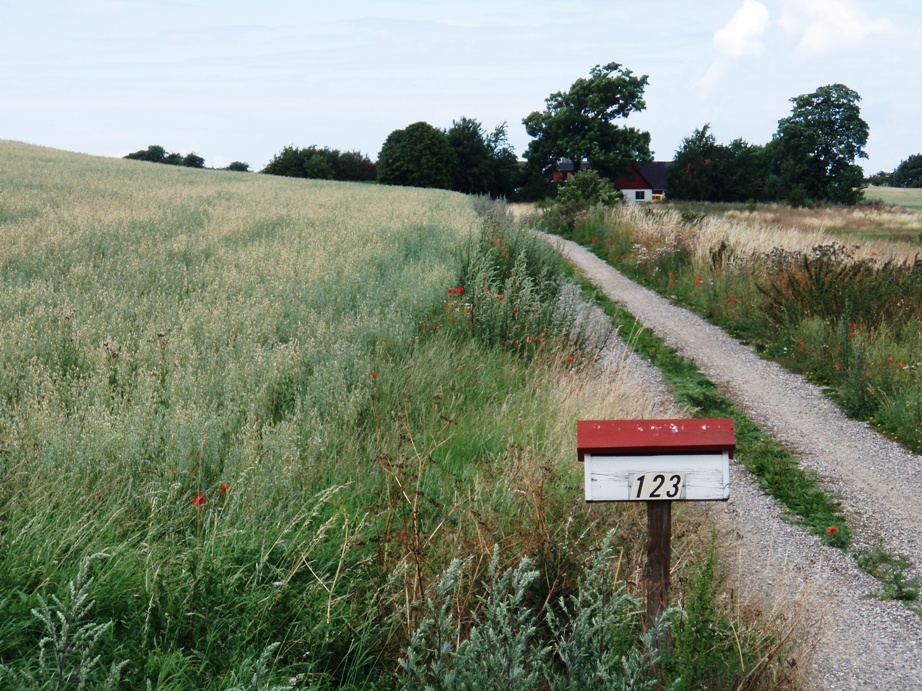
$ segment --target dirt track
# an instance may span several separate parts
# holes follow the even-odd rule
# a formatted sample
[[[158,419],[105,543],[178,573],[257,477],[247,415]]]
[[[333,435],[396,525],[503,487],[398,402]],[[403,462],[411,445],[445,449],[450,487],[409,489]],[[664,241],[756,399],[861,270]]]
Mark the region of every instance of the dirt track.
[[[889,551],[905,554],[917,565],[922,563],[922,458],[909,453],[863,423],[848,419],[810,382],[760,358],[751,347],[744,346],[718,328],[630,280],[580,246],[551,236],[544,236],[589,279],[700,368],[713,381],[754,419],[797,455],[802,466],[816,469],[841,496],[852,525],[857,546],[871,546],[882,536]],[[796,603],[804,607],[805,621],[815,623],[815,653],[805,661],[804,675],[814,689],[922,689],[922,617],[902,604],[872,597],[881,584],[860,570],[852,558],[840,550],[822,545],[819,539],[782,518],[783,510],[759,491],[746,470],[735,464],[731,470],[731,501],[707,505],[725,534],[725,551],[732,564],[740,593],[784,607]]]

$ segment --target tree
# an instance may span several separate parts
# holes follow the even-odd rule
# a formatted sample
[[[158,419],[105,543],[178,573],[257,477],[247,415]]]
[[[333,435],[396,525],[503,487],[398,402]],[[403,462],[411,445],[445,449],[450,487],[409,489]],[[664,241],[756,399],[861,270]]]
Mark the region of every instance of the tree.
[[[234,161],[223,169],[227,171],[244,172],[249,172],[249,164],[245,162],[238,161]]]
[[[761,157],[762,147],[754,146],[741,139],[735,140],[728,145],[719,144],[710,130],[710,124],[706,124],[703,128],[697,129],[688,137],[684,138],[668,171],[668,190],[670,199],[721,202],[739,202],[761,199],[763,191],[763,176],[761,170]]]
[[[631,163],[650,161],[650,133],[616,124],[616,121],[626,118],[633,112],[641,112],[646,106],[642,96],[649,80],[646,75],[638,77],[616,62],[592,68],[589,78],[581,78],[572,84],[568,91],[552,93],[546,100],[546,110],[533,112],[522,120],[528,133],[533,139],[524,155],[531,166],[549,175],[560,159],[566,158],[573,162],[575,171],[579,171],[582,160],[588,160],[593,168],[603,175],[613,178],[625,171]]]
[[[197,168],[201,169],[205,167],[205,160],[203,157],[199,156],[193,152],[189,153],[183,158],[182,165],[186,167]]]
[[[674,164],[668,170],[668,190],[670,199],[700,201],[716,201],[720,172],[720,151],[714,135],[710,133],[710,124],[705,124],[703,128],[697,129],[689,136],[683,139],[674,159]]]
[[[894,186],[908,188],[922,188],[922,154],[916,154],[901,162],[890,177],[891,181]]]
[[[517,161],[514,151],[508,143],[506,133],[506,124],[500,125],[491,133],[486,132],[480,122],[471,118],[463,117],[459,120],[454,121],[451,128],[445,133],[449,143],[454,151],[455,161],[452,189],[467,194],[488,194],[493,197],[509,197],[514,192]]]
[[[125,156],[126,159],[139,160],[164,164],[197,168],[205,168],[205,159],[194,153],[189,153],[184,156],[178,153],[168,153],[162,146],[156,145],[149,145],[147,149],[131,153]]]
[[[149,145],[146,150],[140,150],[129,154],[124,157],[125,159],[138,160],[158,163],[162,163],[168,154],[163,147],[158,145]]]
[[[375,179],[375,165],[364,155],[358,152],[341,152],[337,149],[323,148],[312,146],[303,149],[287,145],[280,153],[275,155],[261,173],[281,176],[344,181],[370,181]]]
[[[860,95],[840,83],[820,87],[815,92],[790,99],[794,105],[790,116],[779,121],[777,134],[769,146],[769,150],[775,157],[776,172],[780,179],[780,190],[794,193],[800,190],[811,200],[851,204],[860,200],[864,177],[862,169],[854,163],[856,158],[868,158],[863,148],[867,142],[869,131],[868,125],[860,116]]]
[[[384,143],[378,158],[377,177],[378,182],[383,184],[434,188],[451,189],[455,168],[455,154],[444,132],[425,122],[417,122],[405,128],[391,132]]]
[[[492,175],[491,152],[481,123],[474,119],[463,117],[459,120],[454,121],[451,128],[446,131],[446,138],[454,151],[456,164],[453,176],[452,190],[468,194],[484,194],[489,188]]]

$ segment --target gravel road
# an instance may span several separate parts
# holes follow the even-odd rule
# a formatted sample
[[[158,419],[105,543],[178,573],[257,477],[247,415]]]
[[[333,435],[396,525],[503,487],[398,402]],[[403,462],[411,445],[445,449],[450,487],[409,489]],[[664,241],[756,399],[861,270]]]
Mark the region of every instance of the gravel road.
[[[755,420],[795,454],[802,466],[816,470],[841,497],[852,527],[856,546],[873,546],[881,536],[888,551],[907,555],[915,565],[922,564],[922,460],[873,430],[868,424],[849,419],[811,382],[759,357],[751,347],[743,345],[706,321],[630,280],[580,246],[553,236],[544,236],[590,280],[683,355],[695,361],[700,369]],[[783,510],[759,490],[748,471],[738,465],[731,466],[731,499],[725,503],[707,503],[707,511],[718,521],[737,590],[745,596],[780,607],[800,606],[813,633],[814,652],[799,663],[811,689],[922,689],[922,617],[900,603],[872,597],[881,584],[859,569],[852,557],[835,548],[824,546],[818,538],[782,518]],[[636,367],[636,376],[646,378],[652,388],[663,387],[649,367]]]

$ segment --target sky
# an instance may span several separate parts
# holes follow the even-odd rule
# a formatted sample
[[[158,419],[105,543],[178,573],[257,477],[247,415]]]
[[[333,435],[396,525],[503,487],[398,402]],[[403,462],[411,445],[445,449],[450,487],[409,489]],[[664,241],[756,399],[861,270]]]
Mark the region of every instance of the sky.
[[[421,120],[445,129],[462,116],[478,119],[488,131],[506,122],[510,142],[521,157],[529,142],[521,118],[545,106],[545,98],[587,75],[593,66],[616,62],[647,79],[646,108],[623,123],[650,132],[656,160],[671,160],[685,137],[709,123],[719,143],[741,138],[753,144],[766,144],[791,110],[790,99],[839,82],[859,93],[862,118],[869,124],[868,159],[858,161],[868,173],[893,170],[902,160],[922,151],[922,4],[917,0],[493,0],[259,0],[0,0],[0,138],[96,155],[119,157],[155,143],[174,153],[196,152],[215,168],[242,160],[258,171],[287,145],[327,147],[365,153],[374,161],[389,133]]]

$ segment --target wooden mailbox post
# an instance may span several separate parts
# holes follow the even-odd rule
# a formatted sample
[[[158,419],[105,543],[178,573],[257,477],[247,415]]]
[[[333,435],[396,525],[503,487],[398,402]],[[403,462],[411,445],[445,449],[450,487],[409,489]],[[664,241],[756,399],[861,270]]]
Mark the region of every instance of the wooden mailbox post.
[[[735,433],[732,418],[713,419],[641,420],[590,420],[577,422],[577,447],[579,460],[585,464],[585,497],[587,502],[646,501],[648,510],[648,532],[646,577],[648,626],[667,609],[670,575],[671,507],[672,501],[725,500],[729,499],[729,461],[735,449]]]

